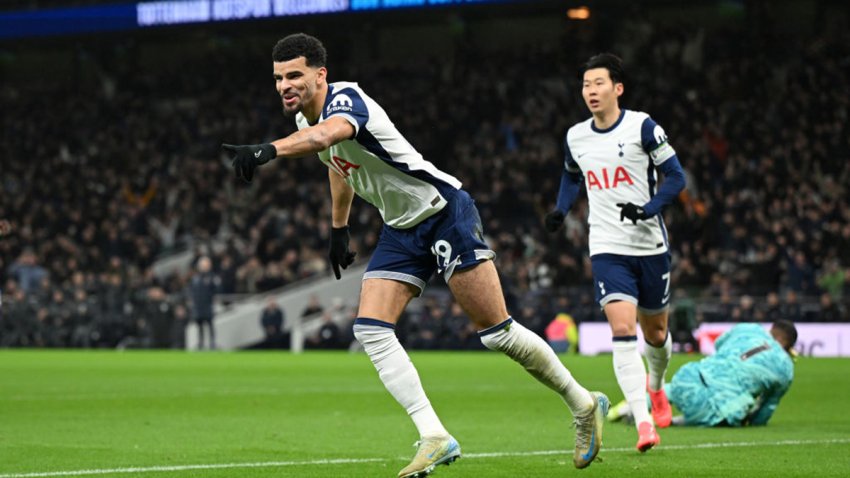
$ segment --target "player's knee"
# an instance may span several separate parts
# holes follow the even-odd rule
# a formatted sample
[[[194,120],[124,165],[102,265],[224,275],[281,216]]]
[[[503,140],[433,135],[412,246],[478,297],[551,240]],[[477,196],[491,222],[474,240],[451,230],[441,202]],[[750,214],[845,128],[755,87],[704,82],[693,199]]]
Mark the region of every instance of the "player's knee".
[[[612,337],[627,337],[636,336],[636,328],[634,325],[630,325],[623,323],[611,323]]]
[[[664,346],[667,336],[667,328],[651,328],[644,331],[644,335],[646,342],[655,347],[660,347]]]

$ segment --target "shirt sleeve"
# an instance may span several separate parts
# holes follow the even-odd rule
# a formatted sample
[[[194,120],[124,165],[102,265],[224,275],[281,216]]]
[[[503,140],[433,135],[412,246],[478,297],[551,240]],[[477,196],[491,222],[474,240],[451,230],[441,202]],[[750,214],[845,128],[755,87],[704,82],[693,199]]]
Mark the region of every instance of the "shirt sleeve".
[[[581,175],[581,170],[579,166],[572,156],[568,140],[568,134],[564,140],[564,169],[569,173],[577,174]]]
[[[651,201],[643,206],[647,214],[651,217],[661,212],[663,208],[671,203],[686,186],[686,179],[675,151],[668,143],[666,134],[661,126],[657,125],[651,118],[647,117],[644,121],[641,128],[642,146],[656,167],[664,174],[665,180]]]
[[[663,128],[654,121],[651,117],[647,117],[642,124],[641,129],[641,140],[644,151],[648,154],[655,165],[658,166],[677,154],[669,143],[666,133]]]
[[[361,127],[365,126],[369,119],[369,112],[365,102],[360,94],[353,88],[348,87],[334,91],[328,101],[325,112],[325,119],[335,116],[343,116],[355,129],[355,135],[359,132]]]
[[[556,205],[556,209],[566,215],[574,202],[579,193],[581,185],[581,169],[572,157],[567,139],[565,136],[564,147],[564,166]]]
[[[776,409],[780,400],[790,387],[790,383],[775,388],[764,393],[757,401],[757,405],[754,410],[749,416],[749,424],[754,425],[766,425],[769,420]]]

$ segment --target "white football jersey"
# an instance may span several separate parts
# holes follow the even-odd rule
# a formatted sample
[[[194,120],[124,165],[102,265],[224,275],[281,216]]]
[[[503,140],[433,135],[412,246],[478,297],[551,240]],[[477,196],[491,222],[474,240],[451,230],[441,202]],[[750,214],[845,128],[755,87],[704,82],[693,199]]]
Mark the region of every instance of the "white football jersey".
[[[318,122],[322,122],[333,116],[342,116],[355,127],[355,136],[319,153],[320,160],[337,173],[352,187],[357,195],[378,208],[385,223],[393,228],[406,229],[414,226],[443,209],[447,203],[447,198],[461,187],[461,182],[454,177],[441,171],[422,157],[395,127],[384,110],[354,82],[336,82],[330,84],[325,104]],[[296,122],[299,130],[310,126],[303,114],[297,113]]]
[[[656,255],[668,251],[667,234],[661,214],[634,224],[627,218],[621,221],[620,216],[621,210],[616,204],[629,202],[642,206],[650,201],[656,190],[656,167],[676,154],[668,142],[664,130],[645,113],[623,109],[619,120],[608,129],[602,130],[595,127],[592,118],[575,125],[568,130],[566,137],[565,169],[570,172],[583,174],[589,203],[589,247],[591,256],[603,253],[636,256]]]

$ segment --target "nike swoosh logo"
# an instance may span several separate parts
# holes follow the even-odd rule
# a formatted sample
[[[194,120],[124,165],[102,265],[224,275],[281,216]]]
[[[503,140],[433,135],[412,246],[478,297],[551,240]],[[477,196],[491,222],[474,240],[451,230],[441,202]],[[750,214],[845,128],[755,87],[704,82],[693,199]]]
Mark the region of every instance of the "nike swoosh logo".
[[[262,153],[262,151],[257,151],[256,153],[255,151],[255,155],[254,153],[255,158],[259,158]]]
[[[595,442],[595,429],[592,434],[590,444],[587,453],[581,455],[583,460],[589,460],[592,454]]]

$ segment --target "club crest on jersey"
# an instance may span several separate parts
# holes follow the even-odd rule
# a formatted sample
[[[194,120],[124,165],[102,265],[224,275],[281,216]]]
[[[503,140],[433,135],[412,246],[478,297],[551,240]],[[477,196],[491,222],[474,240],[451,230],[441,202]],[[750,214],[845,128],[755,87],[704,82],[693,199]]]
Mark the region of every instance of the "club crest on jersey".
[[[623,149],[625,145],[625,143],[623,142],[618,142],[619,152],[618,156],[622,158],[624,156],[624,152]]]
[[[333,99],[328,106],[326,110],[328,114],[339,111],[346,111],[348,112],[353,111],[353,101],[348,95],[344,94],[337,94]]]
[[[600,189],[617,188],[622,182],[632,186],[634,182],[624,167],[619,166],[611,173],[609,173],[609,169],[605,168],[597,173],[593,171],[588,171],[586,175],[587,189],[591,190],[595,188]]]
[[[362,166],[352,163],[338,156],[333,155],[330,163],[331,167],[346,179],[350,176],[349,170],[352,169],[356,170]]]

